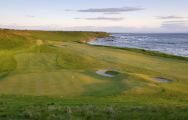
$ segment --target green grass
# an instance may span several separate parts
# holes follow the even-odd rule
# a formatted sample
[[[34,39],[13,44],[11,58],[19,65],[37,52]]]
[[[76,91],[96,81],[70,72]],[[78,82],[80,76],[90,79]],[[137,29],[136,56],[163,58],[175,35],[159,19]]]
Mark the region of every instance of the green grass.
[[[148,55],[161,57],[168,58],[178,59],[182,60],[186,60],[187,62],[188,58],[188,57],[178,56],[164,53],[157,51],[152,51],[143,49],[133,48],[126,48],[111,46],[107,46],[93,45],[99,47],[105,47],[107,48],[111,47],[109,48],[120,49],[130,51],[144,54]]]
[[[83,42],[99,37],[107,37],[108,33],[90,32],[79,32],[27,31],[5,30],[0,30],[0,115],[0,119],[10,120],[41,119],[103,119],[155,119],[186,119],[188,116],[187,112],[188,108],[187,104],[188,100],[188,63],[187,58],[168,55],[162,53],[133,49],[126,49],[110,47],[102,47],[83,44]],[[111,78],[98,75],[95,71],[107,69],[117,70],[119,72],[111,71],[107,72],[116,76]],[[171,80],[173,81],[169,83],[156,83],[152,78],[159,77]]]
[[[187,118],[187,108],[183,106],[172,106],[162,105],[158,106],[152,105],[141,105],[141,106],[137,104],[125,105],[121,105],[114,103],[107,104],[108,99],[103,100],[99,100],[97,104],[92,104],[86,100],[84,99],[71,99],[73,100],[67,99],[52,98],[44,97],[26,97],[28,96],[23,97],[19,96],[20,97],[8,96],[1,96],[0,103],[1,106],[0,111],[0,118],[3,120],[33,120],[50,119],[65,120],[69,119],[82,120],[97,120],[95,119],[104,120],[125,120],[123,119],[132,120],[141,120],[139,119],[148,120],[165,120],[170,119],[174,120],[175,119],[186,120]],[[104,106],[104,102],[107,102],[105,105]],[[101,102],[103,103],[98,103]],[[88,103],[90,104],[85,104]]]

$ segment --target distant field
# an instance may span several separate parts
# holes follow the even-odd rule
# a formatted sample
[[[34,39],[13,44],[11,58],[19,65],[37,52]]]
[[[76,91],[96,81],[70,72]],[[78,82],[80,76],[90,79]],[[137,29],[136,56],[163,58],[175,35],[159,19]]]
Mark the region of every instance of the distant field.
[[[108,33],[92,32],[63,32],[41,31],[26,31],[4,30],[0,30],[0,115],[0,119],[6,120],[47,119],[93,119],[91,120],[99,119],[103,120],[107,119],[141,119],[164,120],[171,119],[183,120],[188,118],[188,62],[187,58],[183,58],[145,51],[129,49],[120,49],[108,47],[93,46],[84,44],[86,41],[100,37],[107,37]],[[109,70],[117,70],[119,74],[114,74],[114,77],[107,77],[97,74],[96,71],[101,70]],[[159,82],[154,78],[162,78],[170,81],[166,83]]]

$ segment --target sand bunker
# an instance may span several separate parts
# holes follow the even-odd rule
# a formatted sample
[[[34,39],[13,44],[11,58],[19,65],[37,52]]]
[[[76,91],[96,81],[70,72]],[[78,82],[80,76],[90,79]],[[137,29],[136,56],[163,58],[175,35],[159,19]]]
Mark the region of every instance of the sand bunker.
[[[59,45],[59,47],[66,47],[68,45],[64,44],[60,44],[62,45]]]
[[[114,77],[119,74],[119,72],[115,70],[111,70],[107,69],[108,70],[100,70],[96,71],[96,74],[106,77]]]
[[[43,41],[41,40],[37,40],[36,43],[38,46],[43,45]]]
[[[173,81],[171,80],[160,77],[156,77],[154,78],[153,79],[153,80],[159,83],[168,83]]]
[[[68,45],[61,44],[63,45],[53,45],[51,46],[58,47],[62,47],[60,48],[65,47]]]

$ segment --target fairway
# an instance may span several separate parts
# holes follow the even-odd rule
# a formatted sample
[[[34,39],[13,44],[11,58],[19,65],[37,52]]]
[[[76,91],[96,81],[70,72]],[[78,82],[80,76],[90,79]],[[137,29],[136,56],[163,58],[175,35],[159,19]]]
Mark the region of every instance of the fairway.
[[[73,106],[73,109],[77,105],[94,105],[98,106],[98,117],[100,120],[100,111],[107,106],[117,106],[112,109],[116,109],[119,111],[123,111],[126,113],[115,113],[119,115],[111,116],[109,119],[122,115],[123,120],[126,114],[128,119],[135,119],[127,114],[132,114],[143,119],[147,118],[147,115],[139,114],[139,110],[148,112],[148,114],[154,110],[157,114],[155,119],[160,118],[161,114],[165,114],[169,110],[173,113],[169,116],[165,115],[163,119],[169,119],[175,117],[185,119],[188,117],[188,105],[187,107],[188,99],[188,62],[187,58],[176,57],[167,55],[165,56],[160,53],[156,53],[153,55],[146,52],[139,52],[139,50],[120,49],[111,47],[93,46],[83,43],[83,42],[100,37],[107,37],[108,33],[88,32],[67,32],[33,31],[0,30],[0,108],[0,119],[3,118],[8,119],[7,115],[12,114],[12,119],[28,119],[23,115],[27,108],[33,112],[29,119],[35,119],[36,115],[35,111],[37,105],[41,105],[41,112],[50,102],[57,107],[63,106],[63,109],[67,109],[66,106]],[[101,70],[108,70],[104,76],[96,73]],[[81,118],[75,111],[74,115],[75,119]],[[25,109],[20,111],[20,113],[14,113],[14,111],[18,109]],[[45,115],[38,115],[38,119],[45,118]],[[155,113],[150,113],[149,118]],[[125,105],[128,108],[120,108]],[[111,113],[111,108],[107,107]],[[61,113],[56,112],[57,116]],[[22,114],[21,116],[17,116],[17,114]],[[111,74],[111,78],[107,76]],[[92,115],[95,116],[94,112]]]

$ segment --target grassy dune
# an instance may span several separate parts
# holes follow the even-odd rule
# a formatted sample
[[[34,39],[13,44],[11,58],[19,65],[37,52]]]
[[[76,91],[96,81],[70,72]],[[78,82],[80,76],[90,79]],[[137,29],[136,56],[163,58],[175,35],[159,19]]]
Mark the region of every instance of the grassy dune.
[[[13,119],[17,120],[34,119],[118,119],[180,119],[182,120],[188,118],[188,104],[188,63],[187,58],[181,58],[164,54],[145,51],[129,49],[123,49],[107,47],[92,46],[81,43],[95,38],[109,36],[105,33],[93,32],[63,32],[41,31],[26,31],[4,30],[0,30],[0,115],[0,119]],[[111,77],[106,77],[96,74],[96,70],[103,70],[105,69],[114,69],[121,73]],[[159,83],[154,80],[155,76],[172,80],[168,83]]]

